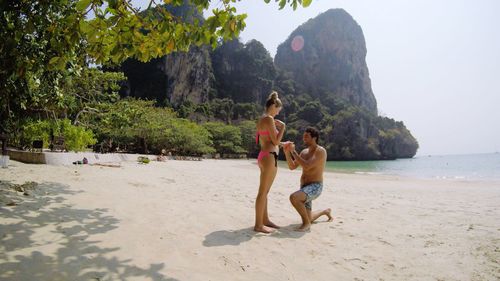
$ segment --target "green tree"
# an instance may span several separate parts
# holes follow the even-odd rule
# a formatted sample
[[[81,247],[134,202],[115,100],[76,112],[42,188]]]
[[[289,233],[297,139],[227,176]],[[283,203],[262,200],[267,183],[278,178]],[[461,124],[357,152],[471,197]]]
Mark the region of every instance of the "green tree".
[[[59,104],[64,97],[60,89],[63,82],[73,75],[79,75],[79,70],[89,62],[100,64],[117,64],[128,58],[135,58],[141,61],[146,61],[177,51],[187,51],[190,45],[210,45],[215,47],[220,39],[226,40],[238,37],[240,31],[244,29],[246,14],[238,14],[231,0],[223,0],[220,6],[212,10],[212,14],[205,20],[175,16],[169,11],[169,7],[187,4],[200,11],[209,7],[211,0],[166,0],[162,2],[150,1],[147,12],[142,13],[127,0],[86,0],[40,1],[21,0],[17,1],[0,1],[0,89],[0,119],[9,121],[0,128],[3,132],[15,130],[17,118],[23,115],[29,107],[38,106],[44,109],[54,104]],[[275,0],[282,9],[288,2],[295,10],[299,4],[305,7],[310,4],[310,0]],[[41,87],[46,91],[32,91],[33,87]]]
[[[33,141],[37,140],[41,140],[43,143],[43,148],[48,148],[49,143],[50,139],[50,133],[51,127],[50,121],[46,120],[26,120],[26,123],[21,126],[22,135],[21,133],[19,137],[19,140],[15,139],[12,140],[14,144],[19,146],[23,148],[32,148]]]
[[[50,111],[55,106],[62,104],[63,94],[60,87],[69,73],[78,73],[80,65],[84,64],[82,53],[84,48],[80,41],[78,21],[83,20],[83,16],[76,11],[76,1],[0,1],[0,35],[1,39],[0,44],[0,119],[8,122],[2,122],[2,130],[12,132],[19,125],[18,120],[33,112]],[[70,32],[63,32],[66,28]]]
[[[232,99],[228,98],[223,98],[225,99],[215,99],[210,102],[211,109],[215,118],[222,120],[228,124],[230,124],[233,116],[234,102]]]
[[[172,119],[172,122],[167,125],[167,134],[163,137],[164,143],[163,145],[167,151],[171,151],[175,154],[186,155],[200,155],[215,152],[209,131],[204,127],[186,119]]]
[[[75,124],[80,123],[79,117],[86,114],[98,114],[99,112],[97,108],[98,104],[105,103],[112,103],[118,101],[119,97],[118,92],[120,89],[120,82],[125,80],[123,73],[115,72],[104,72],[95,68],[91,69],[86,68],[81,71],[81,75],[69,79],[62,90],[63,94],[64,94],[61,107],[64,117],[69,118]]]
[[[31,148],[33,141],[38,140],[42,140],[44,149],[48,147],[51,140],[51,135],[64,137],[65,148],[69,151],[83,151],[90,146],[95,144],[97,140],[96,140],[92,131],[80,126],[72,125],[69,119],[65,119],[55,120],[51,119],[49,120],[33,120],[35,121],[27,120],[26,122],[22,127],[22,134],[18,144],[22,147],[27,148]]]
[[[178,118],[176,114],[172,109],[166,108],[155,107],[153,101],[136,100],[129,98],[118,101],[117,103],[101,104],[99,108],[101,113],[97,115],[88,115],[86,121],[96,133],[100,145],[99,149],[103,151],[114,151],[118,149],[125,151],[147,153],[160,153],[162,148],[175,154],[181,154],[198,155],[207,153],[211,153],[215,151],[212,147],[211,135],[204,127],[186,119]]]
[[[89,146],[93,145],[97,142],[92,131],[86,129],[81,126],[76,126],[72,124],[69,119],[65,119],[61,120],[57,120],[56,124],[60,126],[62,131],[60,135],[64,137],[64,141],[65,147],[68,151],[73,151],[77,152],[86,150]]]
[[[215,150],[223,155],[226,154],[230,154],[245,153],[246,151],[241,147],[242,141],[241,132],[239,128],[235,126],[229,125],[219,122],[207,122],[202,126],[207,129],[210,134]]]
[[[258,117],[261,110],[257,104],[253,103],[236,103],[233,108],[233,112],[234,114],[233,119],[237,120],[239,119],[252,120],[256,120]]]
[[[303,107],[301,107],[297,113],[298,117],[307,121],[313,124],[315,124],[321,121],[325,114],[323,108],[319,102],[317,101],[307,102]]]
[[[255,119],[253,120],[246,120],[241,122],[236,126],[240,129],[242,141],[242,148],[246,151],[247,155],[256,157],[258,153],[259,149],[258,145],[256,143],[255,138],[256,128],[256,124]]]
[[[99,145],[98,150],[105,152],[114,151],[118,149],[128,151],[136,150],[141,152],[148,149],[143,145],[139,145],[140,138],[145,136],[143,127],[148,126],[152,131],[157,132],[151,128],[157,126],[157,120],[147,120],[147,111],[154,109],[154,102],[130,99],[123,99],[113,103],[103,103],[98,105],[97,110],[101,113],[96,115],[86,115],[81,118],[83,123],[88,124],[89,128],[95,132],[98,140]],[[166,113],[163,118],[169,118],[176,115],[173,113]]]

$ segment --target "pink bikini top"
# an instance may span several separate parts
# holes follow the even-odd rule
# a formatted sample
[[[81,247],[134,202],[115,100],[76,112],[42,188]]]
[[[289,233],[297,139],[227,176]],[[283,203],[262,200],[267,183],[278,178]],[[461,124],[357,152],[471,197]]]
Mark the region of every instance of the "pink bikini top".
[[[256,134],[256,138],[255,136],[256,142],[257,145],[259,142],[259,136],[262,135],[268,135],[271,133],[268,131],[257,131]],[[277,129],[276,131],[277,135],[279,132]]]

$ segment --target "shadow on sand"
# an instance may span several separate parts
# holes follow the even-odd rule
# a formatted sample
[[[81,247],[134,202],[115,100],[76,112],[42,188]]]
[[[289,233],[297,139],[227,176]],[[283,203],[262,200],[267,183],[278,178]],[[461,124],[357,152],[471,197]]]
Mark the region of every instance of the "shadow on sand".
[[[5,280],[126,280],[132,278],[142,280],[160,280],[177,281],[176,279],[168,278],[159,272],[165,267],[164,263],[152,264],[147,268],[141,268],[131,264],[132,260],[108,256],[121,248],[100,248],[97,240],[93,239],[93,235],[105,233],[118,227],[119,220],[106,214],[108,209],[77,209],[65,203],[65,196],[70,196],[83,191],[71,191],[68,186],[57,183],[32,184],[32,189],[28,191],[26,195],[13,190],[14,184],[0,180],[0,279]],[[43,237],[37,236],[37,230],[42,228],[50,228],[50,234]],[[17,255],[8,254],[13,251],[18,251]]]
[[[259,237],[266,236],[276,238],[288,238],[295,239],[300,238],[308,232],[299,232],[294,230],[301,225],[299,224],[293,224],[291,225],[282,227],[270,234],[259,233],[254,231],[252,227],[236,230],[225,230],[215,231],[205,236],[205,240],[203,242],[204,247],[213,247],[230,245],[235,246],[239,245],[250,240],[255,237]]]

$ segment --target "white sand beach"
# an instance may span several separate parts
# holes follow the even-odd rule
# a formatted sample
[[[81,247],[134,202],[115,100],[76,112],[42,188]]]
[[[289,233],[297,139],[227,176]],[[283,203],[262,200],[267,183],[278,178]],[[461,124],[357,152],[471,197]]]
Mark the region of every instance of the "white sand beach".
[[[331,223],[323,217],[306,233],[292,231],[301,220],[289,202],[289,194],[298,188],[300,171],[289,171],[281,167],[269,195],[269,212],[272,220],[283,228],[270,235],[253,233],[254,201],[258,185],[259,171],[255,160],[205,160],[200,161],[171,161],[142,164],[124,162],[121,167],[32,165],[11,161],[9,168],[0,170],[0,280],[9,280],[301,280],[500,280],[500,182],[490,182],[445,180],[424,180],[391,176],[326,173],[323,193],[313,204],[313,209],[331,207],[334,219]],[[29,181],[36,182],[35,189],[26,196],[11,189],[12,184],[21,184]]]

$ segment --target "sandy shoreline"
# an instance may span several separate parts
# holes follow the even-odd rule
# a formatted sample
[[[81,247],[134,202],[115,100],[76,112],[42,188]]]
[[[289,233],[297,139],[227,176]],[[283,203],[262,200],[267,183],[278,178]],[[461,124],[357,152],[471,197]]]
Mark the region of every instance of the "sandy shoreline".
[[[28,165],[12,161],[9,169],[0,169],[1,190],[0,213],[0,279],[7,280],[296,280],[500,280],[500,182],[425,180],[388,176],[326,173],[324,193],[313,204],[313,209],[331,207],[335,218],[332,223],[320,222],[313,225],[311,233],[299,233],[292,230],[300,221],[288,200],[289,194],[297,189],[301,172],[281,168],[269,196],[269,210],[272,220],[284,228],[270,235],[256,234],[252,231],[254,216],[253,206],[258,184],[258,170],[254,160],[155,161],[145,165],[128,162],[121,167]],[[20,184],[28,181],[39,183],[37,188],[29,197],[6,189],[9,184]],[[16,202],[17,206],[5,206],[10,202]]]

